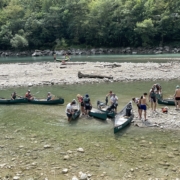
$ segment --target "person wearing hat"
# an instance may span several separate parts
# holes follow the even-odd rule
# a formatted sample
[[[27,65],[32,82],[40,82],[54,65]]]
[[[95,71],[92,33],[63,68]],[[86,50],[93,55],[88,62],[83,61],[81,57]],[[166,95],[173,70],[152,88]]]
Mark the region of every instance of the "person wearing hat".
[[[48,92],[47,97],[47,101],[50,101],[52,98],[51,94],[52,93]]]
[[[81,111],[83,116],[85,113],[84,104],[83,100],[83,96],[79,94],[77,94],[77,97],[76,95],[78,102],[79,102],[81,106]]]
[[[177,85],[176,88],[174,96],[175,104],[176,110],[180,108],[180,92],[179,85]]]
[[[34,100],[34,98],[31,94],[30,90],[28,90],[25,95],[25,99],[26,98],[29,100]]]
[[[89,113],[92,108],[92,106],[89,95],[87,93],[83,99],[85,111],[85,113],[87,116],[88,117],[89,117]]]
[[[70,122],[72,120],[72,116],[74,113],[73,107],[76,103],[75,99],[74,101],[73,99],[71,102],[67,104],[66,109],[65,111],[68,118],[68,122]]]

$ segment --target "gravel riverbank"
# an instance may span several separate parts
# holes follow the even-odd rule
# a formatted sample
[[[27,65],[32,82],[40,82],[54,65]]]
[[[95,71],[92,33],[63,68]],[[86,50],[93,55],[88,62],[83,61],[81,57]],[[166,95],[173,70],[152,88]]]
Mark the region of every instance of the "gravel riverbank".
[[[133,81],[146,81],[167,80],[165,81],[176,79],[180,79],[180,75],[179,71],[180,67],[180,62],[158,63],[105,63],[97,62],[95,63],[91,62],[87,62],[84,64],[79,62],[75,63],[71,62],[67,62],[65,66],[58,62],[50,62],[46,63],[42,62],[40,63],[29,63],[7,64],[0,64],[0,88],[24,86],[26,87],[29,86],[47,85],[60,84],[80,84],[92,82],[97,82],[95,83],[104,82],[108,82],[108,81],[112,82]],[[113,77],[113,79],[103,78],[104,79],[92,78],[78,78],[78,72],[80,71],[84,74],[97,75]],[[113,67],[113,64],[118,65]]]

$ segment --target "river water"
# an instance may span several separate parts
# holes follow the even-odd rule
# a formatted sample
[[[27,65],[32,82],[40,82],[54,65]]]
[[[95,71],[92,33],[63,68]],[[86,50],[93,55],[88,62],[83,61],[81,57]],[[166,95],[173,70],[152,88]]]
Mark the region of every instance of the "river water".
[[[172,58],[175,60],[179,60],[180,56],[180,54],[159,54],[155,55],[156,54],[152,55],[81,55],[71,56],[71,61],[78,61],[83,62],[81,61],[96,62],[96,61],[103,62],[149,62],[147,61],[154,62],[166,62],[172,59],[170,58]],[[38,57],[0,57],[0,63],[9,63],[26,62],[36,62],[47,61],[51,62],[54,61],[53,56],[42,56]],[[64,56],[57,55],[57,59],[64,58]]]
[[[165,130],[153,128],[139,128],[131,125],[114,135],[113,130],[113,120],[102,121],[92,118],[88,118],[82,117],[75,121],[69,124],[65,115],[65,110],[66,104],[76,97],[78,93],[83,95],[87,93],[89,94],[93,105],[95,108],[97,100],[105,101],[105,96],[109,90],[113,90],[119,98],[118,112],[133,97],[138,97],[143,93],[148,91],[154,82],[122,82],[118,83],[110,83],[77,85],[43,86],[29,88],[36,98],[44,98],[49,90],[53,95],[62,96],[65,100],[65,105],[48,106],[38,105],[0,105],[0,165],[6,164],[4,168],[0,168],[0,176],[7,176],[12,177],[18,173],[22,176],[22,179],[44,179],[46,178],[56,180],[60,179],[64,180],[72,179],[72,175],[77,175],[80,171],[87,172],[92,175],[92,179],[98,180],[101,179],[117,180],[122,179],[173,179],[180,178],[180,150],[179,146],[180,140],[180,131]],[[162,85],[164,97],[171,97],[174,92],[174,87],[180,82],[176,81],[163,82],[157,82]],[[15,90],[22,97],[28,89],[22,87],[20,88],[6,89],[0,90],[0,95],[7,98],[10,97],[11,92]],[[69,169],[68,175],[63,175],[61,172],[64,167]],[[84,149],[85,153],[77,153],[76,149],[80,147]],[[63,160],[64,155],[70,155],[68,160]],[[47,144],[51,146],[48,150],[43,148]],[[68,150],[73,151],[69,154],[67,152]]]

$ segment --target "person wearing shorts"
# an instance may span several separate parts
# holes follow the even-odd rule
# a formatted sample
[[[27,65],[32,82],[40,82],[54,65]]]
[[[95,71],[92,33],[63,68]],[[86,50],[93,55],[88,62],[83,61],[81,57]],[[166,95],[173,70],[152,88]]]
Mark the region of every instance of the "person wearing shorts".
[[[86,113],[87,117],[89,117],[89,113],[92,108],[91,102],[88,94],[86,94],[83,100],[85,111],[85,115]]]
[[[132,98],[132,101],[136,104],[138,109],[139,119],[141,119],[141,113],[140,100],[139,98]]]
[[[180,109],[180,92],[179,85],[177,85],[176,88],[174,96],[175,102],[175,106],[176,110]]]
[[[112,95],[110,99],[111,101],[111,109],[114,109],[115,113],[117,113],[118,99],[118,98],[115,93],[112,93]]]
[[[72,102],[67,104],[66,109],[66,111],[65,111],[68,118],[68,122],[70,122],[72,118],[73,113],[74,115],[73,105],[77,104],[76,103],[76,102],[74,99]]]
[[[81,107],[82,116],[83,115],[85,115],[85,111],[83,99],[83,96],[79,94],[76,95],[78,96],[76,96],[79,103],[80,103]]]
[[[149,94],[149,102],[151,103],[151,107],[152,111],[156,111],[156,107],[157,103],[155,90],[154,86],[150,89]]]
[[[147,105],[147,101],[146,96],[147,98],[147,93],[144,93],[143,96],[141,96],[140,102],[141,106],[140,104],[141,112],[141,116],[139,117],[142,117],[142,112],[144,112],[144,120],[146,121],[147,120],[146,115]]]

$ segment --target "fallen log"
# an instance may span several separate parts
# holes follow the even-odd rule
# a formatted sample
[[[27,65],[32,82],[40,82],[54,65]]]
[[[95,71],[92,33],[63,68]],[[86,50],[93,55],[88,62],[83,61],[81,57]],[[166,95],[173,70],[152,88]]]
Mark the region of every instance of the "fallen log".
[[[66,63],[62,63],[62,65],[79,65],[88,64],[85,62],[64,62]]]
[[[109,67],[113,68],[120,67],[122,66],[119,64],[113,63],[115,64],[107,64],[103,66],[106,67],[106,66]]]
[[[78,73],[78,77],[81,78],[98,78],[103,79],[104,78],[113,79],[113,77],[111,76],[97,75],[88,74],[84,74],[79,71]]]

